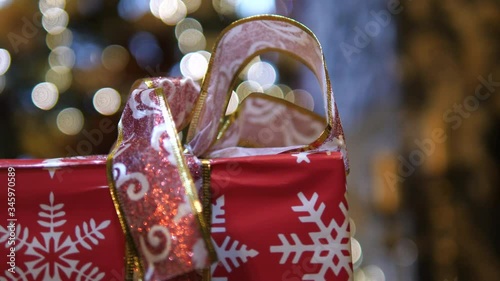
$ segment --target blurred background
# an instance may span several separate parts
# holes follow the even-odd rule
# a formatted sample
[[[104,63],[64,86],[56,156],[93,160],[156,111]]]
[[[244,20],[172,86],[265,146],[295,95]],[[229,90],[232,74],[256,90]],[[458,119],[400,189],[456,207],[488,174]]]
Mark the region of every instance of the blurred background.
[[[107,153],[116,137],[116,124],[132,83],[139,78],[164,75],[189,77],[201,82],[205,73],[213,44],[221,30],[236,19],[262,13],[281,14],[301,21],[317,35],[322,44],[344,126],[351,164],[349,179],[353,256],[356,281],[409,280],[498,280],[500,275],[500,180],[500,3],[494,0],[469,1],[393,0],[360,1],[318,0],[310,1],[268,0],[0,0],[0,158],[44,158]],[[313,108],[315,103],[299,97],[313,91],[317,83],[310,73],[290,62],[272,56],[254,59],[241,77],[243,82],[235,90],[240,100],[253,90],[294,101],[303,107]]]

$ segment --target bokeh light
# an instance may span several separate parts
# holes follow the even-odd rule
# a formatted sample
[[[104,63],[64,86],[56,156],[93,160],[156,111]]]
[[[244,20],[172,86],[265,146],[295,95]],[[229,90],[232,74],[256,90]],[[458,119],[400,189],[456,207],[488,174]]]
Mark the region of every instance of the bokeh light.
[[[409,266],[416,262],[418,255],[418,248],[415,242],[409,239],[404,238],[404,239],[399,240],[394,250],[395,258],[395,259],[400,266]]]
[[[366,279],[366,280],[375,281],[385,281],[385,275],[381,268],[375,265],[369,265],[371,266],[367,266],[363,269]]]
[[[252,64],[248,70],[247,77],[248,80],[254,81],[258,83],[265,89],[269,87],[275,83],[277,75],[274,66],[267,62],[257,62]]]
[[[124,69],[128,63],[130,58],[129,54],[126,48],[119,45],[110,45],[103,50],[101,58],[103,66],[107,69],[111,71],[119,71]]]
[[[208,62],[209,62],[211,57],[211,53],[207,51],[203,50],[201,50],[196,53],[203,55],[207,61]]]
[[[175,27],[175,35],[178,40],[180,36],[184,31],[191,29],[194,29],[203,32],[203,29],[201,23],[197,20],[193,18],[186,18],[177,23]]]
[[[75,68],[85,70],[90,70],[98,67],[101,63],[102,47],[95,43],[91,41],[87,41],[82,38],[78,36],[72,46],[75,53],[76,59]]]
[[[100,114],[105,115],[112,115],[117,112],[120,107],[121,103],[121,97],[118,91],[112,88],[102,88],[97,91],[94,95],[93,100],[93,104],[95,108]]]
[[[73,68],[73,67],[75,63],[75,54],[73,50],[65,46],[61,46],[53,49],[51,53],[49,55],[49,65],[52,67],[62,66],[67,68],[69,69]]]
[[[48,10],[52,8],[56,8],[63,9],[65,8],[66,2],[65,0],[40,0],[39,3],[39,9],[42,13],[43,14],[47,13]]]
[[[149,3],[150,12],[157,18],[160,18],[160,5],[162,4],[163,0],[150,0]]]
[[[261,60],[260,56],[255,56],[248,62],[238,75],[240,79],[245,80],[247,79],[247,76],[249,68],[254,64],[258,62],[261,62]]]
[[[271,14],[276,12],[275,1],[263,0],[236,0],[236,12],[239,17],[246,17],[261,14]]]
[[[137,32],[131,39],[129,43],[129,49],[131,53],[141,67],[145,68],[149,66],[155,66],[163,60],[163,52],[159,45],[157,40],[155,36],[148,32]]]
[[[199,50],[203,50],[206,46],[206,41],[205,37],[201,31],[194,29],[189,29],[187,30],[186,30],[180,34],[179,39],[178,45],[181,52],[185,54],[190,52],[194,52]]]
[[[121,0],[118,4],[118,13],[120,17],[128,21],[135,21],[139,19],[145,14],[149,11],[149,5],[148,1],[142,0]]]
[[[369,281],[371,280],[367,280],[364,272],[362,269],[359,269],[354,271],[354,281]]]
[[[237,0],[212,0],[212,3],[213,7],[218,14],[228,16],[235,14],[236,10],[236,4]]]
[[[49,110],[55,106],[57,102],[59,97],[59,93],[57,87],[53,83],[47,82],[43,82],[38,84],[33,88],[31,96],[34,105],[39,108],[43,110]]]
[[[60,46],[69,46],[72,44],[73,40],[73,34],[71,30],[66,28],[60,33],[56,34],[52,34],[48,33],[46,36],[46,44],[48,48],[52,50]]]
[[[283,84],[278,84],[277,86],[281,89],[285,97],[286,97],[288,93],[292,91],[292,90],[289,85]],[[290,101],[293,102],[293,101],[294,100]]]
[[[239,98],[236,92],[234,91],[232,91],[230,99],[227,106],[225,115],[230,115],[234,113],[237,109],[240,101],[239,102]]]
[[[290,91],[285,94],[284,99],[289,102],[294,103],[295,101],[295,97],[291,89]]]
[[[287,94],[286,93],[285,99],[296,104],[297,105],[309,110],[312,111],[314,110],[314,100],[311,94],[305,90],[301,89],[297,89],[293,90]]]
[[[362,260],[362,249],[360,244],[355,238],[351,238],[351,248],[352,262],[354,266],[354,268],[357,268],[361,262]]]
[[[0,49],[0,75],[2,75],[6,73],[9,68],[11,64],[11,57],[9,52],[5,49]]]
[[[6,8],[12,4],[12,0],[0,0],[0,9],[5,8]]]
[[[278,98],[284,98],[284,94],[281,88],[280,87],[276,85],[273,85],[264,90],[264,93],[271,96]]]
[[[355,221],[351,218],[349,220],[349,225],[351,236],[355,236],[356,234],[357,229]]]
[[[65,30],[69,20],[69,17],[65,10],[64,10],[60,8],[49,8],[44,14],[42,18],[42,24],[44,28],[48,33],[52,34],[56,34],[60,33]]]
[[[180,1],[176,0],[162,0],[158,8],[159,10],[159,16],[161,20],[167,19],[171,17],[176,13],[179,6]]]
[[[79,109],[73,108],[66,108],[59,112],[56,119],[57,126],[59,130],[63,133],[67,135],[75,135],[79,133],[83,127],[84,123],[84,117],[82,113]]]
[[[200,7],[202,3],[202,0],[183,0],[184,4],[186,5],[188,15],[190,13],[196,12]]]
[[[72,76],[70,69],[67,68],[62,66],[55,66],[57,67],[53,67],[48,70],[45,76],[45,80],[54,84],[58,89],[60,94],[66,91],[71,86],[73,77]]]
[[[160,19],[168,25],[175,25],[187,16],[187,9],[185,3],[180,0],[164,0],[160,6]]]
[[[180,66],[180,70],[183,76],[192,78],[194,80],[201,80],[205,76],[208,66],[208,61],[205,56],[197,52],[192,53],[188,53],[181,59]]]
[[[238,85],[237,89],[236,87],[236,92],[239,98],[240,103],[241,102],[250,94],[254,92],[258,92],[263,93],[264,91],[261,85],[258,83],[254,81],[245,81]]]

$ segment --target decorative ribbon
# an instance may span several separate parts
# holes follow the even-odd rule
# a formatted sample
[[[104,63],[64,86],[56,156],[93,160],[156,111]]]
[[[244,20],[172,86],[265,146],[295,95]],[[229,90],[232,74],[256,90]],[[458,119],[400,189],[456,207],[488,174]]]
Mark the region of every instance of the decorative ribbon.
[[[118,126],[118,139],[108,157],[108,174],[112,196],[127,242],[127,279],[166,280],[191,271],[208,267],[216,259],[209,232],[210,222],[203,216],[195,182],[208,184],[210,174],[201,169],[201,160],[196,157],[229,157],[303,151],[343,151],[346,168],[348,167],[342,129],[321,49],[318,41],[311,31],[296,21],[278,16],[259,16],[241,20],[228,27],[217,42],[202,89],[189,79],[169,78],[144,79],[134,85]],[[326,113],[326,123],[312,114],[306,114],[301,110],[266,97],[253,96],[246,101],[241,113],[226,120],[223,115],[236,75],[254,56],[269,51],[280,51],[295,57],[308,66],[318,78],[324,94]],[[250,148],[237,147],[237,143],[247,142],[252,130],[263,128],[266,123],[258,118],[279,109],[289,122],[279,130],[274,130],[272,147]],[[190,123],[187,140],[188,153],[184,153],[177,133]],[[311,129],[320,136],[304,147],[301,134],[309,134]],[[209,206],[209,196],[204,196],[203,206]],[[261,146],[267,143],[258,139],[253,142]],[[307,128],[303,133],[300,129]]]

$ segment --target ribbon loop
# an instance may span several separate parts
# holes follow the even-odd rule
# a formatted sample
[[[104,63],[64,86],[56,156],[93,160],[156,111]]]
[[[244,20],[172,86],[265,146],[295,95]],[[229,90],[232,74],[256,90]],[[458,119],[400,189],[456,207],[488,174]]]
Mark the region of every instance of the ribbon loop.
[[[191,79],[163,79],[151,81],[143,81],[131,94],[123,112],[119,125],[118,139],[108,158],[108,175],[112,180],[111,190],[113,199],[132,254],[136,256],[135,263],[139,262],[139,274],[147,280],[166,280],[178,275],[208,266],[215,256],[196,190],[177,135],[176,127],[180,128],[188,122],[189,112],[199,92],[199,88]]]
[[[201,174],[196,156],[233,157],[239,153],[249,153],[250,149],[242,152],[227,146],[237,144],[233,140],[251,135],[252,128],[241,129],[246,124],[245,120],[228,129],[228,134],[241,134],[236,138],[229,137],[215,144],[216,139],[224,124],[223,114],[228,102],[235,76],[254,56],[267,51],[280,51],[295,57],[308,66],[319,80],[325,101],[326,127],[318,138],[305,146],[285,146],[300,141],[301,133],[294,139],[288,139],[289,135],[281,135],[279,143],[284,143],[285,147],[257,148],[250,153],[257,154],[273,154],[298,150],[327,151],[342,151],[347,171],[348,165],[341,124],[320,45],[311,31],[296,21],[278,16],[258,16],[241,20],[228,27],[217,42],[202,89],[189,79],[164,78],[146,79],[135,83],[118,125],[118,139],[108,157],[108,175],[112,197],[127,241],[127,251],[132,256],[127,259],[129,277],[135,274],[146,280],[166,280],[191,271],[208,267],[216,258],[210,238],[208,222],[204,218],[192,175]],[[301,114],[300,110],[292,110],[285,113],[292,122],[324,125],[323,121]],[[187,146],[194,154],[185,156],[177,133],[190,122]],[[274,101],[268,100],[260,104],[276,106]],[[259,100],[245,101],[249,105],[258,105]],[[251,117],[251,112],[246,112],[241,118]],[[256,125],[260,128],[266,124]]]
[[[237,21],[224,30],[219,38],[213,51],[210,65],[203,84],[199,102],[197,103],[189,130],[187,139],[196,155],[209,155],[218,133],[224,125],[224,110],[228,104],[232,86],[237,73],[255,56],[265,52],[276,51],[288,54],[298,59],[311,69],[318,79],[323,93],[327,125],[322,134],[313,142],[298,150],[332,150],[343,151],[346,168],[349,168],[343,138],[343,132],[326,67],[321,47],[318,40],[308,28],[291,19],[279,16],[266,15],[247,18]]]

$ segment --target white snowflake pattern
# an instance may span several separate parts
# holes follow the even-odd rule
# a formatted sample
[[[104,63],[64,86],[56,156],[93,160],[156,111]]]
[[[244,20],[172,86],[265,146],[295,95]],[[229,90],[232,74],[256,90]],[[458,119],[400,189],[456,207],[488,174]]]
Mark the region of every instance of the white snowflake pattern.
[[[63,211],[64,203],[55,204],[55,199],[52,191],[49,196],[49,205],[45,204],[40,204],[40,208],[38,224],[49,230],[46,232],[41,232],[41,242],[38,237],[33,237],[29,242],[29,229],[18,224],[16,228],[16,253],[24,249],[24,255],[28,257],[32,257],[30,261],[24,262],[24,269],[22,264],[17,265],[15,274],[5,270],[5,277],[0,276],[0,281],[7,280],[24,280],[36,279],[43,273],[42,280],[62,280],[63,275],[69,280],[82,280],[97,281],[101,280],[105,277],[105,273],[100,271],[98,267],[92,265],[92,262],[82,264],[70,255],[79,253],[82,248],[90,251],[99,244],[99,240],[104,240],[105,238],[101,231],[110,226],[110,220],[106,220],[97,225],[95,219],[90,219],[89,222],[83,222],[81,226],[76,225],[74,238],[70,235],[66,235],[60,231],[55,230],[63,225],[68,221],[63,217],[67,214]],[[2,226],[0,226],[0,243],[5,243],[5,248],[9,247],[7,240],[10,233]],[[46,260],[47,256],[54,257],[54,260]]]
[[[310,200],[303,193],[299,191],[298,196],[303,205],[291,207],[294,212],[304,212],[309,214],[299,217],[299,220],[303,223],[315,223],[318,227],[320,232],[310,232],[309,235],[314,244],[303,244],[297,234],[293,233],[290,236],[292,241],[289,241],[284,234],[277,234],[282,244],[283,245],[273,246],[269,247],[272,253],[282,253],[280,264],[286,263],[291,254],[295,254],[292,260],[292,264],[297,264],[304,252],[314,252],[310,263],[322,265],[319,272],[310,274],[303,275],[302,280],[324,281],[326,273],[331,269],[337,277],[342,269],[346,271],[351,279],[352,273],[350,252],[351,248],[350,243],[350,235],[348,229],[349,222],[347,214],[347,209],[343,202],[338,205],[344,217],[343,225],[338,225],[336,221],[332,218],[327,226],[321,218],[325,209],[325,204],[322,202],[316,210],[315,207],[319,197],[317,193],[314,193]]]
[[[52,159],[48,159],[43,161],[44,169],[49,171],[50,178],[53,179],[56,170],[61,169],[60,165],[62,164],[62,158],[56,158]]]
[[[307,152],[299,152],[301,153],[293,154],[291,155],[297,158],[297,163],[306,162],[306,163],[310,163],[310,159],[308,157],[309,153]]]
[[[220,265],[224,267],[227,273],[231,273],[234,268],[238,268],[241,264],[239,262],[246,263],[249,258],[255,258],[259,253],[253,249],[248,249],[247,245],[243,244],[239,247],[240,242],[236,240],[230,241],[233,239],[227,235],[221,245],[219,245],[212,239],[213,244],[220,262],[211,266],[212,281],[227,281],[228,277],[214,276],[215,269]],[[215,204],[212,204],[212,225],[211,229],[212,233],[226,233],[224,213],[225,214],[224,206],[225,202],[224,195],[217,199]]]

